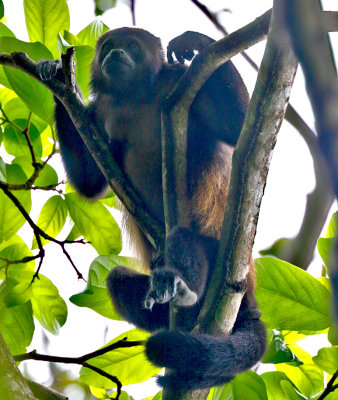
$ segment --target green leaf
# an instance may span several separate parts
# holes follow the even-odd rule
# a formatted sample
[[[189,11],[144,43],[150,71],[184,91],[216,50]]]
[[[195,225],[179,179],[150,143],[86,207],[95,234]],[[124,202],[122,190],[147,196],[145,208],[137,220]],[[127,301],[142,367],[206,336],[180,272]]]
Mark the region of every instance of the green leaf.
[[[222,387],[213,388],[208,395],[207,400],[241,400],[245,399],[256,400],[268,400],[265,384],[262,378],[253,371],[249,371],[236,376],[231,382],[226,385]]]
[[[2,158],[0,156],[0,180],[5,181],[6,179],[6,165]]]
[[[25,304],[13,307],[7,307],[5,303],[5,297],[7,294],[8,282],[3,282],[0,286],[0,331],[8,347],[12,354],[20,354],[26,352],[26,348],[30,345],[33,335],[35,327],[33,319],[32,308],[30,302]]]
[[[287,362],[292,364],[296,366],[303,364],[293,352],[289,349],[285,343],[282,333],[277,330],[272,330],[271,334],[269,338],[269,346],[264,356],[263,361],[265,363],[273,363],[275,364]]]
[[[0,23],[0,37],[15,37],[14,33],[3,23]],[[1,15],[1,2],[0,4],[0,13]],[[0,20],[2,18],[0,15]]]
[[[139,265],[138,261],[130,258],[112,255],[110,256],[101,256],[96,258],[92,263],[90,267],[87,286],[84,292],[74,295],[69,300],[76,305],[82,307],[87,307],[105,317],[115,320],[120,320],[122,319],[112,305],[106,286],[106,279],[110,270],[116,266],[121,265],[128,266],[136,270]]]
[[[78,229],[76,225],[74,224],[69,234],[66,239],[68,241],[74,241],[78,239],[78,238],[82,236],[80,231]]]
[[[82,45],[87,45],[93,47],[91,48],[95,48],[97,39],[104,33],[109,30],[109,27],[102,22],[100,18],[95,18],[92,22],[77,34],[77,37],[80,41]]]
[[[0,190],[0,243],[9,239],[21,228],[26,221],[22,214],[13,202]],[[26,182],[26,177],[21,168],[17,165],[8,165],[7,163],[6,167],[7,183],[20,184]],[[14,195],[28,213],[31,208],[31,195],[29,191],[15,191]]]
[[[270,372],[264,373],[260,375],[264,381],[267,389],[268,399],[271,400],[306,400],[306,398],[299,393],[294,386],[283,372],[277,372]]]
[[[4,67],[6,77],[10,86],[24,102],[31,111],[32,111],[45,121],[51,125],[53,122],[54,104],[51,92],[36,80],[24,72],[8,67]],[[0,37],[0,47],[3,52],[10,53],[14,51],[20,51],[24,52],[35,61],[42,59],[48,59],[53,58],[51,54],[41,43],[27,43],[11,37]],[[7,85],[7,82],[0,81],[1,84]]]
[[[65,29],[63,36],[64,40],[70,45],[74,45],[73,46],[77,45],[81,45],[81,43],[78,37],[66,30]]]
[[[31,257],[33,254],[24,242],[19,236],[15,235],[8,240],[0,244],[0,257],[6,260],[21,260],[26,257]],[[15,278],[18,282],[21,278],[22,271],[29,271],[33,277],[35,265],[35,261],[31,261],[27,263],[11,264],[6,270],[6,261],[0,259],[0,280],[3,280],[7,278]]]
[[[20,283],[13,287],[9,293],[8,292],[7,302],[11,304],[15,301],[19,304],[24,302],[30,299],[32,305],[34,317],[38,320],[43,327],[53,334],[58,334],[60,326],[63,326],[67,318],[67,307],[65,301],[60,296],[58,290],[50,280],[44,276],[39,274],[39,278],[32,283],[32,274],[26,272],[21,275]]]
[[[260,258],[256,260],[258,282],[257,287],[256,294],[260,309],[262,312],[262,320],[269,326],[281,330],[293,330],[297,331],[302,330],[317,331],[325,329],[330,326],[329,298],[329,292],[318,280],[314,278],[308,273],[292,265],[277,259],[268,257],[264,258]]]
[[[291,382],[283,380],[280,383],[281,386],[288,399],[293,400],[308,400],[308,397],[303,396],[294,386]]]
[[[84,200],[75,193],[68,193],[65,197],[66,203],[71,217],[79,230],[86,240],[89,241],[100,255],[117,254],[121,251],[122,245],[121,232],[116,222],[109,212],[100,202],[92,203]]]
[[[68,6],[66,0],[24,0],[24,7],[27,30],[31,42],[42,42],[52,53],[54,58],[59,58],[59,55],[57,41],[57,36],[59,32],[63,32],[63,30],[69,30],[70,20]]]
[[[330,220],[326,236],[328,238],[337,237],[338,235],[338,211],[336,211],[332,216]]]
[[[323,370],[331,375],[333,375],[338,369],[338,346],[332,346],[334,347],[329,347],[323,348],[319,350],[317,355],[313,357],[313,361]]]
[[[10,98],[4,108],[5,113],[9,120],[12,121],[19,119],[23,119],[23,120],[27,121],[31,112],[28,108],[23,102],[12,90],[6,89],[11,93],[13,93],[15,97],[14,98]],[[34,125],[39,131],[39,132],[43,132],[46,128],[48,126],[47,123],[34,114],[31,114],[31,121]]]
[[[152,365],[146,358],[144,352],[144,346],[136,346],[129,348],[120,348],[90,360],[91,365],[93,365],[117,377],[125,385],[142,382],[148,380],[160,371],[160,370]],[[89,385],[99,388],[105,388],[107,389],[112,387],[112,382],[108,379],[103,377],[91,370],[85,368],[81,368],[80,373],[80,377],[81,381]],[[125,338],[130,341],[139,340],[146,340],[150,334],[134,329],[124,333],[106,345],[109,345]]]
[[[68,212],[65,202],[60,196],[56,195],[48,199],[46,203],[43,206],[37,221],[37,225],[47,234],[52,237],[55,237],[59,234],[65,223]],[[38,248],[35,236],[34,238],[32,246],[32,250]],[[49,242],[49,241],[41,237],[42,246],[43,245]]]
[[[22,132],[8,123],[5,128],[4,137],[4,146],[7,153],[12,155],[16,157],[24,157],[32,162],[32,157],[31,152],[25,136],[21,133]],[[39,132],[37,128],[31,123],[29,127],[28,135],[36,158],[40,158],[42,155],[42,145]],[[14,122],[17,126],[23,130],[26,126],[26,120],[16,120],[12,122]]]
[[[337,238],[336,237],[334,238],[319,238],[317,242],[317,248],[320,255],[325,265],[328,267],[330,266],[330,260],[333,254]]]
[[[0,19],[4,17],[4,7],[3,2],[4,1],[0,0]]]
[[[36,179],[34,184],[35,186],[44,187],[52,185],[56,185],[58,182],[58,177],[56,172],[50,165],[46,164],[39,174],[38,178]],[[30,177],[33,173],[34,169],[30,161],[29,161],[24,157],[16,157],[12,162],[12,164],[16,164],[20,166],[24,172],[26,176]],[[37,160],[37,162],[42,162],[41,160]]]
[[[301,393],[308,397],[313,396],[323,390],[324,386],[324,378],[323,373],[317,366],[313,364],[312,357],[297,345],[290,345],[291,350],[295,352],[296,354],[304,363],[303,365],[296,367],[292,366],[288,364],[276,364],[275,366],[277,370],[285,373],[289,379],[296,387]],[[284,386],[283,390],[286,388]]]

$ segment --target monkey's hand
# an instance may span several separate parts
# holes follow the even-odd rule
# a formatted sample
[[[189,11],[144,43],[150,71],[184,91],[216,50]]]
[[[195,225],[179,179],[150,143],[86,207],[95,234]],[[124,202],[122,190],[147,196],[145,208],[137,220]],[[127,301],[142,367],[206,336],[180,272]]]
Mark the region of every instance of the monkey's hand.
[[[62,65],[60,60],[41,60],[37,62],[37,68],[39,75],[42,80],[47,81],[55,77],[59,78],[59,76],[57,76],[59,71],[61,72],[62,70]]]
[[[167,55],[168,63],[171,64],[174,62],[172,55],[173,52],[178,62],[184,64],[185,60],[191,61],[195,55],[194,51],[200,51],[210,45],[214,40],[203,34],[196,32],[191,31],[187,31],[181,35],[171,40],[168,45],[167,50]]]
[[[170,301],[179,306],[192,306],[197,300],[197,294],[190,289],[189,288],[183,279],[170,270],[165,268],[160,268],[154,271],[150,281],[150,288],[146,296],[144,305],[146,309],[151,310],[154,304],[157,303],[162,304]]]

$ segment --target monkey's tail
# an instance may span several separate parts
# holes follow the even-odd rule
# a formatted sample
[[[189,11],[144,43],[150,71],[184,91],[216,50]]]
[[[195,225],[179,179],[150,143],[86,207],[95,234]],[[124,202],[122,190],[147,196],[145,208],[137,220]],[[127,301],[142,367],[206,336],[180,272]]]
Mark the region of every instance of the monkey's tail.
[[[154,365],[169,368],[170,372],[163,376],[158,376],[158,383],[163,387],[178,392],[207,388],[222,385],[228,382],[237,374],[253,367],[261,358],[265,352],[266,338],[264,324],[258,319],[244,320],[231,336],[213,336],[205,334],[191,334],[186,332],[162,330],[150,337],[146,344],[146,356]]]

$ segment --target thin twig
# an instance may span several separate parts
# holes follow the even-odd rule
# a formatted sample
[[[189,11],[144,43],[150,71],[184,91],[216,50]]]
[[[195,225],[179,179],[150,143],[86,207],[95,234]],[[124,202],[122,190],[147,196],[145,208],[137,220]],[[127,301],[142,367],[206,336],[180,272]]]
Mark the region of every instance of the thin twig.
[[[116,384],[117,388],[117,393],[115,399],[118,399],[121,393],[122,385],[118,378],[108,373],[100,368],[93,366],[86,361],[107,353],[116,349],[123,348],[127,348],[144,345],[145,341],[128,341],[126,336],[125,338],[93,352],[84,355],[79,357],[70,357],[52,356],[48,355],[40,354],[34,351],[27,353],[14,356],[14,359],[18,362],[29,360],[34,360],[51,362],[69,364],[74,364],[81,365],[94,371],[110,380]]]

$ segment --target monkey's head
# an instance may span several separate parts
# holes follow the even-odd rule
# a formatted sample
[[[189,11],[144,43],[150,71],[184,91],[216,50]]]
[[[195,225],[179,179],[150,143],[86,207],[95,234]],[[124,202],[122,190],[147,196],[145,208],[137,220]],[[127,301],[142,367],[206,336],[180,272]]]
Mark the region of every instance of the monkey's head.
[[[91,71],[91,83],[94,93],[106,93],[117,94],[120,96],[135,96],[147,93],[156,80],[157,75],[163,65],[164,59],[163,52],[160,40],[145,30],[134,28],[120,28],[104,33],[97,42],[96,49]]]

